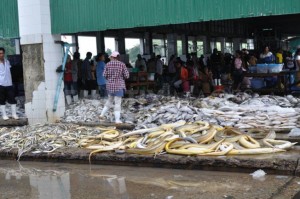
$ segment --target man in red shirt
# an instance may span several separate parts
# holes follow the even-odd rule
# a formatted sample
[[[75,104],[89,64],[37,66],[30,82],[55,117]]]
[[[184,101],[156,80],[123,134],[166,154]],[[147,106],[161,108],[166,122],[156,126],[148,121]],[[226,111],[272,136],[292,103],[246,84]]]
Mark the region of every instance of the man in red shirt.
[[[115,51],[111,54],[110,59],[111,61],[107,63],[103,74],[107,81],[106,85],[108,94],[108,99],[102,111],[100,116],[100,120],[103,120],[104,118],[105,113],[111,108],[113,100],[115,104],[114,107],[115,123],[122,123],[121,118],[120,120],[121,110],[121,106],[122,98],[124,95],[126,88],[125,83],[125,79],[129,79],[129,73],[124,63],[118,60],[120,53]]]

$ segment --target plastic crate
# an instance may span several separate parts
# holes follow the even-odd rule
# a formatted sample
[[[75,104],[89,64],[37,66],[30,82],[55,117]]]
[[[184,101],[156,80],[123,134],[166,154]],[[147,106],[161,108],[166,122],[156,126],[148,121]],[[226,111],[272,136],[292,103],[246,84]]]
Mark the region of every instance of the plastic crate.
[[[263,78],[254,78],[252,79],[251,80],[251,88],[256,89],[260,89],[264,87],[265,87],[265,82]]]
[[[269,68],[267,64],[257,64],[257,73],[268,73]]]
[[[269,73],[277,73],[281,72],[283,68],[283,64],[270,64],[269,63],[268,68]]]

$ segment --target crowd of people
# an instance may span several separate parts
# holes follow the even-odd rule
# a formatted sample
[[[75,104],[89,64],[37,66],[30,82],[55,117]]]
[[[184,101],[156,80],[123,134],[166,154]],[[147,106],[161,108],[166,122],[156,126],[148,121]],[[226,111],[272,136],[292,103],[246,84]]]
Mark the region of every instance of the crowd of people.
[[[250,80],[243,75],[249,71],[249,69],[259,63],[273,63],[284,64],[285,69],[294,70],[299,70],[300,62],[300,48],[292,57],[292,53],[278,49],[275,54],[271,52],[268,46],[265,46],[260,53],[253,51],[249,51],[245,49],[237,50],[234,55],[227,53],[224,54],[214,48],[211,55],[198,57],[195,53],[188,54],[185,61],[175,55],[171,55],[166,65],[159,55],[152,54],[148,60],[138,53],[135,66],[140,72],[155,73],[155,85],[154,92],[157,92],[163,88],[163,85],[169,85],[169,91],[170,95],[183,95],[188,94],[196,96],[202,95],[206,96],[222,85],[231,84],[234,90],[238,90],[250,87]],[[107,81],[104,75],[106,66],[110,62],[111,56],[109,59],[108,54],[100,53],[92,59],[92,52],[87,53],[85,59],[81,60],[79,52],[75,52],[73,56],[73,61],[69,56],[67,62],[64,76],[66,101],[69,105],[72,101],[77,101],[80,93],[84,97],[90,96],[93,98],[96,94],[98,89],[100,97],[108,97],[106,81]],[[276,84],[276,78],[269,78],[271,86]]]
[[[228,84],[229,81],[234,90],[238,90],[245,89],[250,87],[250,79],[243,75],[248,72],[251,67],[255,67],[258,63],[265,64],[272,64],[270,63],[284,64],[284,68],[288,70],[295,70],[299,71],[300,61],[300,49],[297,50],[294,56],[289,52],[278,49],[275,54],[270,51],[269,46],[265,46],[260,53],[256,51],[248,51],[247,49],[237,50],[234,55],[227,53],[224,54],[216,49],[213,49],[213,53],[209,56],[205,56],[197,57],[196,53],[188,54],[185,61],[175,55],[171,55],[168,64],[164,65],[159,54],[156,56],[152,54],[150,60],[143,59],[141,55],[137,55],[136,67],[138,67],[140,71],[146,71],[149,73],[155,73],[156,85],[156,92],[162,88],[163,83],[168,83],[170,87],[170,94],[174,96],[174,93],[181,94],[189,93],[195,96],[199,96],[199,94],[208,95],[215,89],[219,89],[222,84]],[[276,77],[265,80],[271,82],[267,85],[273,86],[276,85]]]
[[[96,94],[97,89],[100,96],[108,98],[100,117],[100,119],[104,119],[104,116],[109,109],[114,105],[115,123],[121,123],[120,117],[121,113],[121,102],[126,90],[125,79],[129,79],[129,72],[126,66],[123,62],[119,61],[120,54],[115,51],[108,57],[106,54],[100,53],[92,60],[92,53],[88,51],[84,60],[80,60],[80,53],[76,52],[73,55],[73,60],[68,56],[64,72],[64,90],[67,104],[71,104],[73,102],[77,102],[79,93],[85,98],[89,96],[94,97]]]
[[[78,96],[80,95],[87,99],[88,96],[95,97],[98,89],[100,97],[107,97],[106,86],[106,80],[104,76],[103,76],[106,63],[110,60],[105,53],[99,53],[96,57],[92,58],[92,52],[87,52],[85,59],[81,60],[79,51],[73,54],[73,61],[70,56],[68,56],[65,68],[64,75],[64,90],[67,104],[78,101]]]

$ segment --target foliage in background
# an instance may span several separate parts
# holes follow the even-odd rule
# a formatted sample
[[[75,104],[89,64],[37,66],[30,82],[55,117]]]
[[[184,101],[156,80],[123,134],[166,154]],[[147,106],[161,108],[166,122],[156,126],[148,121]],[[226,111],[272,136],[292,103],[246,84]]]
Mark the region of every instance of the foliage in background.
[[[107,54],[108,54],[109,57],[112,53],[112,50],[108,48],[107,48],[105,52]]]
[[[138,45],[135,46],[129,49],[126,49],[126,54],[130,55],[129,56],[129,62],[133,65],[134,65],[137,58],[137,55],[140,54],[140,46]]]
[[[14,39],[0,39],[0,47],[1,47],[5,48],[6,52],[6,55],[14,55],[15,53],[15,44]]]

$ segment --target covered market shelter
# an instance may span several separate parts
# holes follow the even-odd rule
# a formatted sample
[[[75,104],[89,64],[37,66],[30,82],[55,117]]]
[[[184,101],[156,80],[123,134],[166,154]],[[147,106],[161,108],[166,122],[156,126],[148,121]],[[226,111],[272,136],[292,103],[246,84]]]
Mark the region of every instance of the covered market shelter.
[[[52,122],[57,120],[64,114],[65,106],[63,91],[63,87],[59,90],[58,111],[53,111],[54,98],[57,91],[58,74],[54,70],[62,63],[62,46],[54,41],[61,41],[63,35],[71,38],[71,42],[76,44],[73,51],[80,49],[80,37],[95,37],[95,43],[89,45],[95,45],[97,53],[106,51],[105,37],[114,38],[115,48],[122,54],[124,61],[128,61],[125,42],[126,38],[134,38],[139,40],[141,54],[146,56],[158,51],[167,61],[170,55],[175,54],[183,56],[194,51],[199,55],[204,54],[209,54],[214,47],[221,51],[231,53],[238,49],[246,48],[250,50],[259,49],[266,44],[270,45],[273,49],[279,48],[290,49],[289,40],[300,36],[300,28],[299,24],[300,14],[300,0],[243,0],[147,0],[84,0],[1,0],[0,5],[0,37],[17,39],[22,49],[18,52],[22,55],[24,83],[26,100],[25,111],[30,123],[35,123],[48,121]]]

